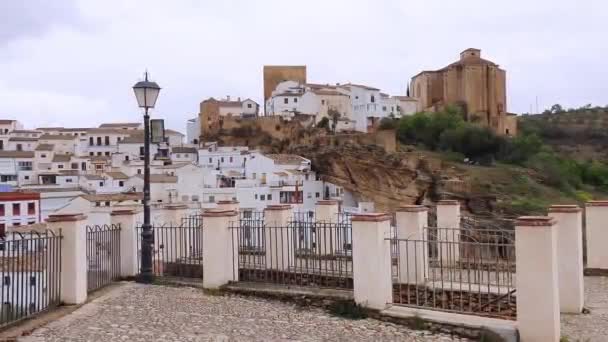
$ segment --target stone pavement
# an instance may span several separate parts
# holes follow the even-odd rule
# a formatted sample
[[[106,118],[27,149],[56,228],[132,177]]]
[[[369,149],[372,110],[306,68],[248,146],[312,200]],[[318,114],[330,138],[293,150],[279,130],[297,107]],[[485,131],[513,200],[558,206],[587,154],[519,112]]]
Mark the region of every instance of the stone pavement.
[[[585,307],[590,310],[590,314],[575,315],[561,314],[561,332],[563,337],[567,337],[569,341],[600,342],[608,341],[608,277],[603,277],[598,276],[594,277],[585,277],[584,283],[585,289]]]
[[[199,289],[183,287],[150,286],[132,283],[125,284],[85,305],[72,313],[36,330],[29,336],[20,338],[19,341],[143,341],[147,342],[158,341],[433,341],[466,341],[464,339],[410,329],[406,327],[371,319],[359,320],[349,320],[330,316],[319,309],[301,309],[292,304],[258,298],[234,296],[214,296],[205,294]]]

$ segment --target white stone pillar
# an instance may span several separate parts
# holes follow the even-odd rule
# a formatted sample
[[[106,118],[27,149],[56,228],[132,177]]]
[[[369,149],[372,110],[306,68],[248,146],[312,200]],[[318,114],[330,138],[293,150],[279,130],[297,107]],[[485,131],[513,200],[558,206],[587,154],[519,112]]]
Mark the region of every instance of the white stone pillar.
[[[438,255],[443,264],[453,264],[458,262],[460,258],[460,206],[459,202],[456,200],[440,200],[437,204],[437,227]]]
[[[406,205],[397,209],[396,214],[396,236],[399,241],[395,246],[399,256],[399,283],[408,284],[421,284],[425,282],[425,274],[427,274],[428,264],[427,250],[428,238],[425,238],[424,229],[428,221],[428,208],[420,205]]]
[[[239,202],[235,200],[221,200],[217,202],[217,209],[226,210],[233,210],[238,212],[239,210]]]
[[[603,200],[601,201],[591,201],[586,203],[585,214],[586,212],[586,231],[587,253],[587,269],[608,270],[608,200]]]
[[[268,205],[265,210],[265,231],[264,235],[265,241],[265,248],[266,268],[287,271],[290,265],[295,265],[295,252],[297,232],[294,228],[288,225],[293,215],[293,211],[291,205],[285,204],[280,205]]]
[[[237,234],[232,231],[232,224],[238,224],[238,217],[236,212],[232,210],[209,209],[203,212],[202,216],[205,222],[205,227],[203,231],[203,288],[209,288],[216,289],[226,284],[231,281],[238,281],[238,242],[236,238]]]
[[[86,221],[87,217],[81,214],[61,214],[57,215],[50,215],[47,221],[49,229],[56,231],[60,229],[63,236],[61,243],[61,301],[67,304],[81,304],[85,302],[87,298],[87,262],[86,239]]]
[[[519,217],[516,223],[516,240],[515,244],[516,258],[516,290],[518,327],[520,335],[522,341],[538,341],[557,342],[560,338],[560,318],[557,263],[557,237],[555,220],[551,217],[537,216]]]
[[[340,244],[346,239],[338,237],[339,232],[335,229],[332,229],[333,225],[321,225],[316,228],[315,237],[315,242],[317,254],[322,255],[329,255],[334,254],[338,249],[342,249]],[[315,206],[315,222],[331,223],[335,224],[337,222],[339,210],[339,202],[336,200],[318,200]]]
[[[135,277],[139,272],[138,264],[139,254],[138,241],[137,222],[142,220],[139,218],[141,212],[133,209],[127,209],[123,210],[115,210],[111,212],[111,223],[115,225],[120,225],[120,253],[121,277],[127,277],[125,278]]]
[[[582,243],[582,209],[576,205],[554,205],[549,208],[549,216],[554,218],[557,223],[557,232],[558,281],[560,312],[565,313],[581,313],[584,305],[584,277]]]
[[[366,307],[379,310],[385,309],[387,305],[392,302],[392,278],[391,273],[392,267],[389,236],[390,236],[390,216],[383,213],[369,213],[352,216],[353,232],[353,267],[354,297],[356,302]]]

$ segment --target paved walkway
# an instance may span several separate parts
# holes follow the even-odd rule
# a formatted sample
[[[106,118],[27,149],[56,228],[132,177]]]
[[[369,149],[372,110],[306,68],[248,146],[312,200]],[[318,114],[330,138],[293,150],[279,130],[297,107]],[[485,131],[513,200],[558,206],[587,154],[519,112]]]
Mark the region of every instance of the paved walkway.
[[[207,296],[200,289],[142,285],[133,283],[126,284],[104,295],[70,314],[36,330],[29,337],[22,337],[19,341],[216,341],[405,341],[465,341],[444,335],[434,335],[424,331],[415,331],[401,326],[370,319],[360,320],[349,320],[330,316],[319,309],[301,309],[291,304],[257,298],[233,296]]]
[[[600,342],[608,341],[608,277],[585,277],[585,307],[591,311],[590,314],[572,315],[562,314],[561,319],[561,323],[562,336],[568,337],[569,341]]]

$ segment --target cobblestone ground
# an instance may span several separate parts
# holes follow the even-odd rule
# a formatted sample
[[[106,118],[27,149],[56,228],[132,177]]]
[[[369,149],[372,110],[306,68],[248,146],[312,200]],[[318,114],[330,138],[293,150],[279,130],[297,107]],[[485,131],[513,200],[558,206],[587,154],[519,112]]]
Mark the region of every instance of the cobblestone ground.
[[[585,307],[591,311],[590,314],[574,315],[561,314],[561,335],[567,337],[569,341],[600,342],[608,341],[608,277],[585,277]]]
[[[350,320],[333,317],[318,309],[300,309],[291,304],[257,298],[233,296],[206,296],[200,289],[151,286],[129,283],[95,300],[66,316],[36,330],[29,337],[23,337],[19,341],[230,341],[466,341],[459,338],[422,331],[411,330],[405,327],[370,319],[360,320]]]

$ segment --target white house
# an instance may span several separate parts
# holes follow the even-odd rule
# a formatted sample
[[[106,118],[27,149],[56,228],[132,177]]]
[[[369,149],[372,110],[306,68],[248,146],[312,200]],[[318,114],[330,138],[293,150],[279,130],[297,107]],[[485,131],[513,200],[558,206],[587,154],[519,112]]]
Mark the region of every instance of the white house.
[[[5,228],[38,223],[41,221],[41,207],[40,194],[31,192],[0,192],[0,236],[4,236]]]
[[[196,118],[190,119],[187,122],[186,139],[188,144],[198,145],[201,132],[200,129],[200,118],[197,116]]]

